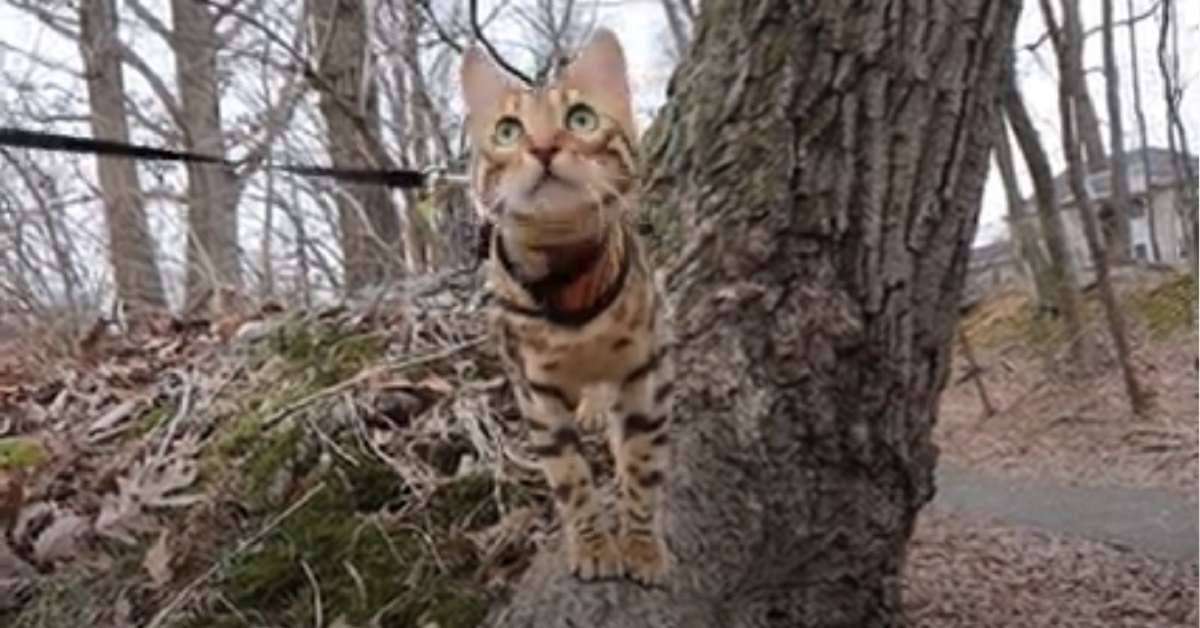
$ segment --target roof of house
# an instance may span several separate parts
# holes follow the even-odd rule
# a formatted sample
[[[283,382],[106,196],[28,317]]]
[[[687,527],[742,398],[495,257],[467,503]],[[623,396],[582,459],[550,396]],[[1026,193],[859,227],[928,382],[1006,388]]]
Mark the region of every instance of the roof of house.
[[[1011,262],[1012,254],[1010,241],[1006,238],[1001,238],[979,246],[972,247],[969,254],[968,268],[972,270]]]
[[[1130,194],[1143,194],[1147,188],[1146,165],[1149,164],[1149,187],[1165,187],[1177,184],[1181,179],[1177,170],[1174,156],[1182,153],[1173,153],[1169,149],[1156,147],[1128,150],[1125,155]],[[1086,181],[1093,200],[1108,199],[1112,195],[1110,170],[1106,169],[1088,174]],[[1065,169],[1054,178],[1054,186],[1059,205],[1064,207],[1073,204],[1074,198],[1071,188],[1067,170]],[[1200,160],[1193,154],[1191,158],[1193,176],[1200,171]],[[1034,198],[1032,194],[1022,201],[1029,211],[1033,210]]]

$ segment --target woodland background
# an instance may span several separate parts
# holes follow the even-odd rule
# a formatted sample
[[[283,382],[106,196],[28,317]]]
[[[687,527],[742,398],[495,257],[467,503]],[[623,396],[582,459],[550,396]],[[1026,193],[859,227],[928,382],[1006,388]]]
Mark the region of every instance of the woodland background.
[[[509,594],[554,525],[534,466],[516,452],[513,409],[477,329],[476,219],[460,187],[393,192],[270,171],[270,164],[463,169],[465,155],[455,77],[460,50],[481,33],[520,72],[538,77],[600,23],[615,28],[627,50],[643,129],[658,115],[696,30],[701,0],[305,0],[0,0],[0,126],[107,138],[223,156],[240,164],[233,170],[0,148],[0,529],[0,623],[23,628],[86,625],[478,626],[488,606]],[[914,626],[1187,626],[1197,624],[1196,152],[1200,139],[1200,3],[1176,0],[1025,0],[997,106],[1002,111],[960,311],[950,378],[935,423],[938,495],[918,520],[904,570],[904,616]],[[1138,255],[1123,217],[1135,208],[1142,147],[1163,150],[1171,215],[1186,227],[1170,264]],[[678,254],[679,217],[669,210],[654,216],[656,256]]]

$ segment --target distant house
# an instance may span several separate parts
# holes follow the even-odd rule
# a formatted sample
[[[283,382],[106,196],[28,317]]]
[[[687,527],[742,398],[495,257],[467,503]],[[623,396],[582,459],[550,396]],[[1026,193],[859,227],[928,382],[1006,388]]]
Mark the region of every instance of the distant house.
[[[971,249],[968,264],[967,283],[964,296],[968,302],[984,296],[998,286],[1023,280],[1022,269],[1015,259],[1011,241],[1006,237]]]
[[[1109,239],[1116,230],[1116,220],[1128,220],[1130,239],[1127,253],[1133,260],[1177,266],[1187,265],[1188,230],[1179,211],[1187,185],[1195,191],[1197,180],[1186,181],[1179,175],[1174,154],[1168,149],[1149,147],[1127,151],[1126,158],[1131,203],[1123,217],[1119,216],[1112,203],[1111,172],[1107,169],[1089,174],[1085,181],[1095,210],[1100,218],[1102,231]],[[1076,267],[1086,272],[1093,266],[1084,234],[1082,222],[1066,171],[1054,178],[1054,187],[1062,217],[1067,244]],[[1036,199],[1031,196],[1025,200],[1022,214],[1025,220],[1036,221]],[[1197,173],[1200,162],[1195,155],[1189,157],[1193,177]],[[1195,221],[1196,207],[1189,209],[1190,221]]]

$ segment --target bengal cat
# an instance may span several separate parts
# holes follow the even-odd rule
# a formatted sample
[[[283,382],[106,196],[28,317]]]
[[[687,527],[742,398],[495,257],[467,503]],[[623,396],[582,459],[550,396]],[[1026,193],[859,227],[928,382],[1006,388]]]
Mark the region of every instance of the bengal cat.
[[[666,358],[668,310],[642,242],[632,226],[637,200],[637,136],[624,53],[615,34],[600,28],[551,83],[531,88],[516,86],[478,46],[466,50],[459,73],[473,153],[471,168],[473,197],[479,210],[492,225],[487,263],[487,284],[494,301],[489,310],[489,328],[529,431],[530,452],[537,457],[553,494],[564,532],[564,547],[570,571],[583,580],[625,576],[647,585],[661,584],[669,571],[669,558],[661,530],[658,508],[668,449],[667,429],[672,383]],[[580,448],[580,431],[605,429],[615,463],[617,531],[609,530],[590,467]]]

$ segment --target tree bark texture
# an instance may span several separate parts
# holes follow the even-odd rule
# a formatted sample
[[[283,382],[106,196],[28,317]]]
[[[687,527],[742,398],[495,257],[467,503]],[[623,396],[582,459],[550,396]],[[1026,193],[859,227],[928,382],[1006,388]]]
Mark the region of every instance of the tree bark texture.
[[[380,138],[375,80],[367,76],[368,34],[365,0],[310,0],[305,4],[309,19],[310,49],[314,57],[315,73],[313,79],[319,92],[319,108],[324,119],[328,149],[333,167],[348,169],[391,168],[391,163]],[[337,199],[343,263],[343,290],[349,295],[371,285],[399,278],[404,268],[403,234],[399,214],[388,189],[380,186],[343,184]]]
[[[129,159],[96,156],[97,174],[105,211],[110,262],[113,272],[117,295],[133,313],[146,308],[166,307],[166,298],[155,252],[155,241],[150,231],[135,163]],[[130,142],[115,0],[94,0],[79,3],[80,34],[79,43],[85,73],[91,127],[94,138]]]
[[[237,188],[235,174],[228,169],[213,165],[187,163],[188,236],[185,300],[188,310],[200,315],[206,301],[209,305],[219,286],[241,288],[241,258],[238,243]],[[226,155],[226,145],[221,123],[217,55],[219,47],[215,18],[209,5],[191,0],[172,0],[172,47],[174,51],[185,147],[190,151],[220,157]]]
[[[673,79],[672,96],[648,138],[649,199],[677,206],[685,230],[682,247],[664,272],[676,323],[678,374],[672,462],[665,486],[664,527],[675,565],[666,590],[647,590],[627,581],[582,583],[569,576],[556,544],[536,559],[509,605],[484,622],[494,628],[617,628],[870,627],[900,625],[900,571],[916,514],[932,495],[936,453],[931,438],[938,396],[946,383],[970,243],[974,236],[993,133],[994,93],[1020,2],[980,0],[866,4],[851,10],[838,0],[709,0],[701,5],[694,43]],[[672,163],[670,179],[662,175],[662,163]]]
[[[1082,70],[1078,64],[1079,50],[1082,44],[1082,29],[1078,27],[1078,15],[1072,22],[1071,15],[1078,8],[1066,1],[1063,6],[1067,14],[1064,20],[1067,25],[1060,38],[1063,54],[1059,58],[1060,77],[1059,98],[1063,148],[1067,163],[1067,171],[1071,188],[1083,223],[1083,230],[1095,272],[1095,279],[1110,335],[1114,344],[1132,411],[1136,416],[1145,416],[1146,401],[1133,369],[1132,356],[1125,325],[1109,276],[1109,264],[1097,217],[1092,206],[1077,134],[1079,96],[1085,89]],[[1041,0],[1046,8],[1049,0]]]

